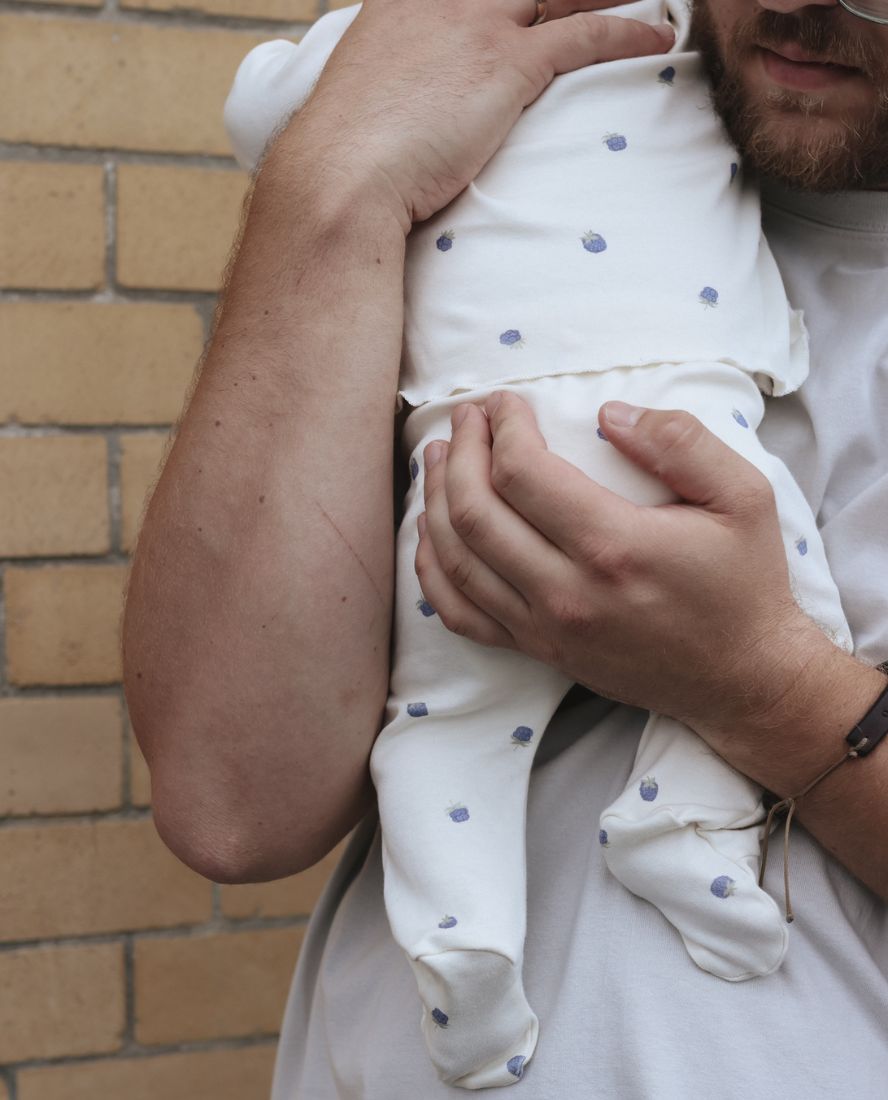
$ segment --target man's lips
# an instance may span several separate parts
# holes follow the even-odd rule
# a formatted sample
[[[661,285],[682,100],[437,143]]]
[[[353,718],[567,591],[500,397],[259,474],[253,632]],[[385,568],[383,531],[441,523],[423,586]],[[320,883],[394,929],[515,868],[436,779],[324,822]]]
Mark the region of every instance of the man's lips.
[[[759,47],[763,66],[767,74],[774,82],[793,89],[811,92],[833,87],[851,78],[863,75],[859,69],[819,59],[792,42],[771,48]]]

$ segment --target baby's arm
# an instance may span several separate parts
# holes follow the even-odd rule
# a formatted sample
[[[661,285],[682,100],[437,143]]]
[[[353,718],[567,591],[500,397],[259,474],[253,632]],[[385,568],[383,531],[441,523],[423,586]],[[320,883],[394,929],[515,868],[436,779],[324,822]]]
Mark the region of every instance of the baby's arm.
[[[358,14],[360,5],[328,13],[317,21],[298,44],[286,39],[277,39],[260,44],[246,56],[239,67],[224,108],[224,122],[236,158],[241,166],[250,172],[254,171],[271,139],[308,99],[324,66],[347,28]]]

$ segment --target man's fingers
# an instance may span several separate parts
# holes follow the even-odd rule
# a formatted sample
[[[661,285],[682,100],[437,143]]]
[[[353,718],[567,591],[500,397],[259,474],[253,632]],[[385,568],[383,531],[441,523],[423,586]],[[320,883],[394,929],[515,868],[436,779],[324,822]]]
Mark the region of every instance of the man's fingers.
[[[530,407],[516,395],[507,392],[493,396],[487,406],[493,439],[491,481],[498,494],[543,536],[544,544],[554,544],[570,558],[585,557],[622,542],[623,537],[636,529],[637,506],[594,481],[570,463],[547,450]]]
[[[456,417],[446,465],[446,493],[449,523],[459,539],[489,565],[494,574],[504,579],[523,597],[534,591],[540,573],[545,571],[550,577],[565,566],[560,552],[502,497],[491,482],[492,474],[491,436],[486,415],[474,405],[468,405],[463,418]],[[534,455],[539,450],[545,453],[545,443],[537,431],[526,443]],[[472,598],[472,589],[467,585],[465,591]]]
[[[600,423],[610,442],[633,462],[659,479],[683,500],[723,515],[736,515],[769,506],[773,499],[773,492],[767,479],[749,462],[706,428],[696,417],[685,411],[641,409],[618,402],[607,402],[600,411]]]
[[[415,567],[423,596],[435,610],[444,626],[449,630],[480,644],[515,649],[515,643],[511,634],[502,626],[473,603],[450,582],[437,557],[432,541],[427,535],[423,535],[418,544],[415,559]]]
[[[533,32],[542,43],[555,73],[560,74],[573,71],[595,63],[665,53],[671,48],[675,41],[675,33],[669,25],[656,26],[619,16],[601,16],[592,11],[579,11],[564,18],[548,21],[533,28]]]
[[[481,559],[453,527],[447,485],[449,458],[454,446],[438,443],[426,449],[427,465],[424,483],[425,514],[420,525],[421,542],[417,555],[417,571],[424,591],[427,583],[440,593],[446,584],[486,611],[507,628],[522,622],[528,607],[522,595],[486,561]],[[439,460],[428,466],[433,446],[441,448]],[[487,484],[489,465],[489,456],[482,481]],[[450,601],[457,611],[463,607],[461,601]],[[477,514],[487,522],[486,509]],[[474,410],[482,422],[485,418],[478,410]],[[479,533],[482,525],[480,521],[474,525]],[[501,501],[497,501],[503,512],[507,510]],[[495,494],[488,493],[495,500]]]

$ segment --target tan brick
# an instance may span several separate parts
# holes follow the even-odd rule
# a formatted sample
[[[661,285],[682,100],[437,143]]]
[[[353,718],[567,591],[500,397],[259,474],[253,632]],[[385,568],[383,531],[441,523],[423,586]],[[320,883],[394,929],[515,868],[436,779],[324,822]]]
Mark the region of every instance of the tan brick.
[[[46,3],[72,5],[90,7],[99,7],[103,5],[103,0],[12,0],[12,2],[39,3]]]
[[[123,948],[119,943],[76,946],[49,946],[0,952],[0,1065],[25,1060],[112,1052],[120,1048],[125,1016]]]
[[[119,624],[126,567],[121,565],[68,565],[26,569],[8,566],[5,577],[7,674],[11,682],[22,685],[47,684],[100,684],[118,681],[121,676],[119,645]]]
[[[169,435],[165,433],[152,432],[121,435],[121,455],[120,478],[122,514],[122,548],[128,552],[134,548],[148,494],[158,479]]]
[[[116,1058],[18,1070],[17,1074],[18,1100],[165,1100],[260,1100],[270,1095],[276,1043],[269,1042],[242,1048],[168,1054],[136,1058]]]
[[[101,166],[13,162],[0,162],[0,240],[4,241],[0,255],[0,286],[14,288],[87,289],[100,287],[104,281],[105,240],[103,170]]]
[[[211,917],[212,884],[186,867],[174,857],[160,839],[150,818],[137,821],[118,820],[20,826],[0,831],[0,866],[4,868],[0,883],[0,940],[5,941],[158,928],[205,921]]]
[[[238,64],[252,47],[273,35],[200,27],[163,27],[128,22],[9,14],[0,16],[0,140],[71,146],[231,155],[222,120],[222,108]]]
[[[126,736],[129,749],[129,766],[130,800],[134,807],[148,807],[151,803],[151,790],[150,771],[132,729],[132,725],[127,715],[126,726]]]
[[[312,22],[318,15],[318,0],[122,0],[121,7],[125,9],[135,9],[159,11],[195,11],[224,16],[242,16],[246,18],[276,20],[287,22]]]
[[[0,815],[79,813],[114,809],[121,805],[122,771],[121,708],[119,698],[115,696],[67,696],[59,698],[4,698],[0,703]]]
[[[302,929],[274,929],[230,934],[137,940],[134,951],[136,1039],[143,1043],[185,1042],[213,1038],[274,1034],[278,1032],[294,966],[303,935]]]
[[[165,303],[111,304],[83,302],[10,302],[0,302],[0,421],[14,419],[27,424],[51,422],[63,424],[162,424],[176,421],[203,345],[203,328],[198,314],[191,306]]]
[[[105,554],[110,549],[108,510],[107,451],[105,439],[100,436],[57,435],[0,438],[0,557],[47,556],[65,554]]]
[[[213,291],[219,288],[228,256],[238,228],[242,203],[248,183],[246,174],[238,171],[134,165],[119,168],[117,219],[117,280],[124,286],[168,289]]]
[[[222,911],[225,916],[231,918],[268,918],[295,915],[307,915],[311,913],[327,881],[342,855],[346,844],[345,840],[313,867],[296,875],[277,881],[263,883],[220,886]]]

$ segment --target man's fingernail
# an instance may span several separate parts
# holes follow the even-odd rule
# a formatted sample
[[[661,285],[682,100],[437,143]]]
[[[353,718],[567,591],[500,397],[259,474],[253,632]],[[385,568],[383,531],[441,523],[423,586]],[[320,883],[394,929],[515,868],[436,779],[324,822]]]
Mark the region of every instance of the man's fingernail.
[[[609,424],[619,427],[634,427],[643,413],[643,409],[618,401],[610,401],[605,404],[604,408],[605,418]]]
[[[487,400],[485,404],[485,410],[488,416],[492,416],[496,411],[502,399],[502,393],[498,392],[491,395]]]
[[[463,404],[458,406],[454,411],[451,418],[451,422],[454,429],[458,428],[465,418],[468,412],[468,404]]]
[[[653,28],[659,36],[667,41],[671,44],[675,41],[675,30],[669,23],[656,25]]]
[[[425,534],[427,523],[425,513],[421,513],[417,519],[417,526],[420,538],[422,538]]]
[[[438,442],[433,442],[427,446],[424,452],[424,458],[426,470],[430,470],[441,458],[443,451],[443,445]]]

